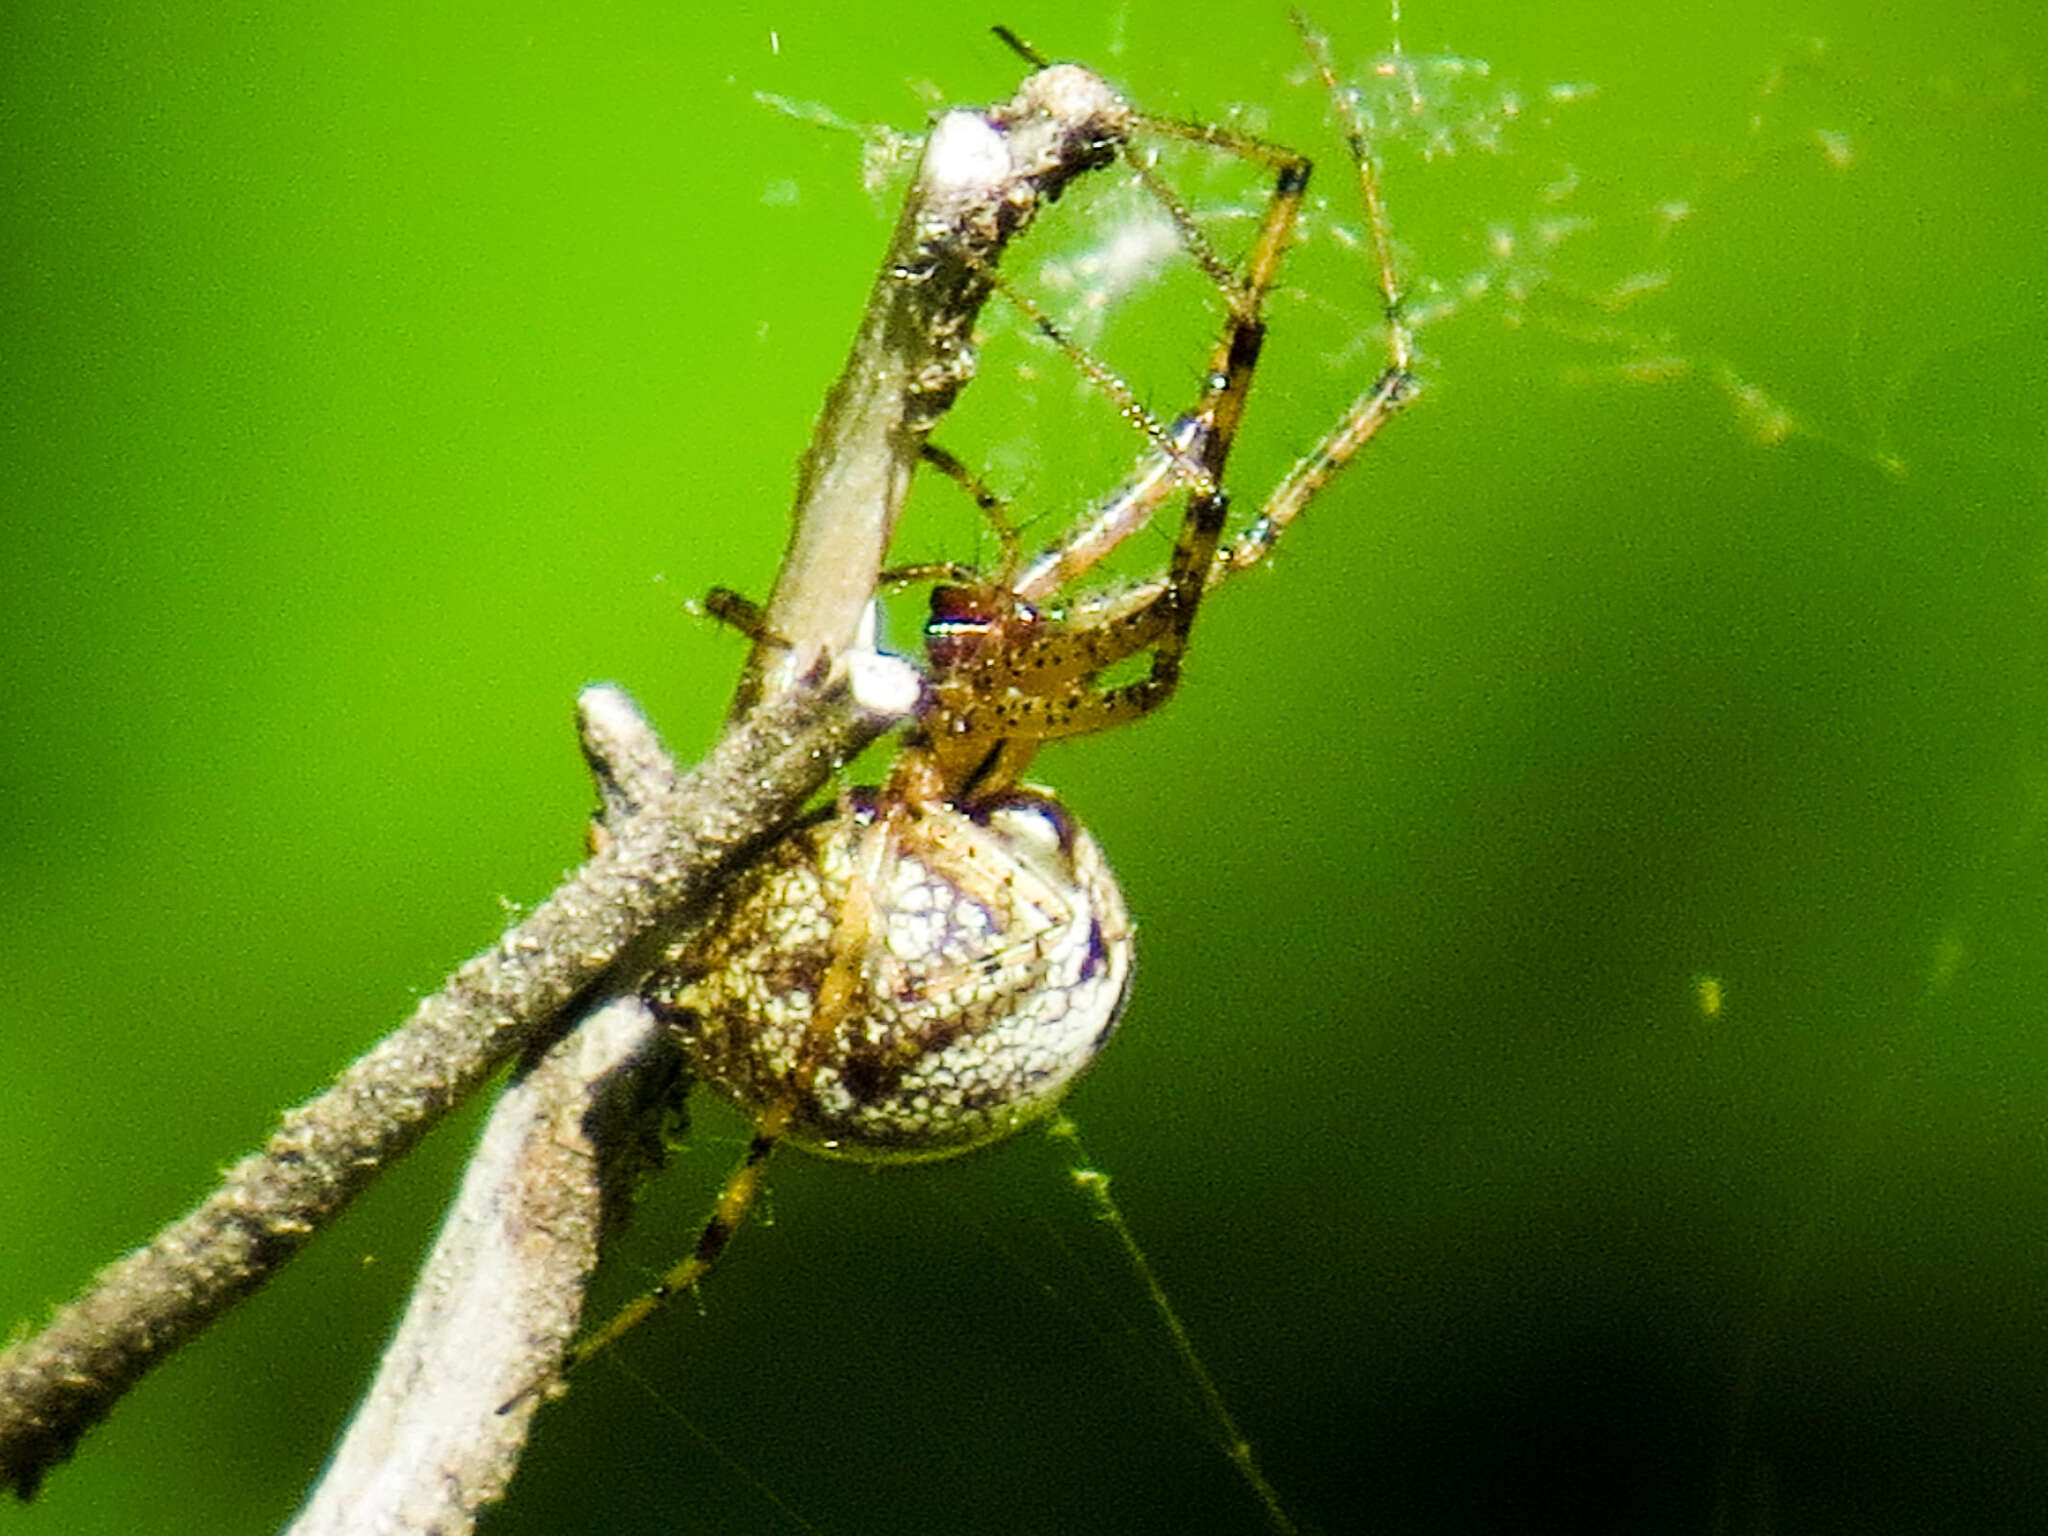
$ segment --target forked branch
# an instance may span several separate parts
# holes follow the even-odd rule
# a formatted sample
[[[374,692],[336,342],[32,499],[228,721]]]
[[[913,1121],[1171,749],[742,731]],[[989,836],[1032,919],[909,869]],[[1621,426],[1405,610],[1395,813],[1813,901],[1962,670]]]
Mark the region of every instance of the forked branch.
[[[524,1053],[528,1066],[492,1125],[379,1383],[334,1471],[336,1498],[308,1506],[301,1529],[383,1529],[461,1531],[510,1477],[533,1399],[574,1328],[606,1192],[623,1151],[586,1112],[646,1065],[644,1020],[600,1002],[627,995],[651,952],[693,920],[748,851],[789,822],[838,766],[900,717],[901,702],[850,685],[843,661],[852,645],[926,434],[973,374],[972,327],[1004,247],[1072,177],[1114,159],[1130,114],[1099,78],[1065,65],[1034,74],[1012,101],[982,112],[951,112],[935,127],[844,371],[827,401],[803,468],[790,546],[726,736],[702,766],[680,777],[647,724],[616,689],[590,690],[581,701],[584,745],[604,800],[604,849],[314,1100],[287,1114],[265,1148],[237,1165],[202,1205],[98,1277],[43,1329],[0,1355],[0,1483],[24,1497],[151,1368],[262,1284],[387,1167],[508,1060]],[[528,1222],[559,1242],[503,1245],[502,1222]],[[449,1371],[479,1348],[495,1358],[459,1375],[470,1386],[451,1392]],[[506,1326],[474,1333],[480,1309]]]
[[[731,731],[701,766],[679,780],[631,702],[614,689],[591,689],[581,701],[585,746],[602,783],[633,785],[638,808],[617,824],[609,844],[488,950],[465,964],[399,1028],[346,1070],[323,1094],[287,1113],[265,1147],[233,1167],[213,1194],[144,1247],[110,1265],[43,1330],[0,1355],[0,1480],[24,1497],[151,1368],[262,1284],[442,1118],[612,970],[652,929],[685,921],[742,851],[794,813],[833,769],[893,721],[865,710],[842,683],[787,693]]]

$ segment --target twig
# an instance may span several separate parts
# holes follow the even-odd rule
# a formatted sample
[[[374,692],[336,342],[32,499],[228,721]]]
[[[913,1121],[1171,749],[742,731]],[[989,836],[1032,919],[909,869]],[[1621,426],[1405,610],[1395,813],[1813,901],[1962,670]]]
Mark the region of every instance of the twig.
[[[1102,80],[1084,69],[1062,64],[1032,74],[1012,101],[983,112],[951,111],[936,122],[842,374],[827,397],[800,472],[792,536],[733,707],[742,710],[851,644],[868,603],[925,439],[974,374],[973,325],[991,290],[991,276],[1005,248],[1076,175],[1110,164],[1130,132],[1134,114]]]
[[[766,832],[788,820],[838,765],[895,721],[858,705],[843,682],[780,696],[733,729],[699,768],[677,781],[651,730],[622,692],[592,688],[580,699],[585,745],[608,801],[634,808],[599,853],[487,951],[467,963],[402,1026],[349,1068],[319,1097],[287,1113],[265,1148],[233,1167],[212,1196],[145,1246],[108,1267],[42,1331],[0,1355],[0,1484],[31,1497],[42,1477],[152,1367],[263,1283],[397,1158],[652,931],[678,923],[714,890],[719,874]]]
[[[499,1495],[512,1476],[533,1414],[578,1324],[584,1285],[596,1264],[604,1213],[625,1149],[643,1141],[680,1089],[682,1064],[671,1037],[651,1012],[630,995],[607,999],[509,1087],[496,1104],[398,1332],[383,1355],[377,1376],[308,1504],[289,1529],[288,1536],[338,1536],[375,1530],[444,1532],[467,1529],[476,1510]]]
[[[581,701],[584,744],[604,801],[605,848],[318,1098],[288,1114],[266,1147],[231,1170],[217,1192],[145,1247],[110,1266],[42,1331],[0,1354],[0,1483],[25,1497],[148,1370],[260,1284],[511,1055],[537,1046],[582,1000],[626,997],[657,949],[714,896],[721,876],[789,820],[838,765],[900,717],[916,689],[862,693],[839,662],[851,651],[924,438],[973,374],[972,327],[1003,249],[1074,176],[1112,161],[1131,117],[1100,79],[1068,65],[1037,72],[1011,102],[982,113],[952,112],[937,123],[845,369],[827,400],[803,467],[790,546],[735,705],[735,724],[705,764],[679,780],[653,732],[621,692],[591,689]],[[610,1187],[636,1138],[585,1117],[604,1085],[632,1095],[646,1068],[645,1021],[627,1005],[595,1008],[517,1084],[497,1113],[376,1388],[302,1520],[301,1530],[463,1530],[511,1476],[537,1387],[547,1384],[577,1315]]]

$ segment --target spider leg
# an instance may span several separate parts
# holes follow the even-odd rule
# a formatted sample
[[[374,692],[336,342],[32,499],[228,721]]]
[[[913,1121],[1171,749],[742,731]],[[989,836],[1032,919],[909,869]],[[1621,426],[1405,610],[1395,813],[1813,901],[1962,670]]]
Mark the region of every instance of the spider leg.
[[[1262,560],[1286,527],[1418,389],[1412,371],[1412,337],[1405,321],[1384,194],[1355,92],[1339,84],[1326,37],[1314,29],[1299,10],[1293,18],[1342,128],[1368,224],[1374,269],[1385,325],[1387,365],[1372,387],[1357,399],[1323,440],[1293,466],[1248,528],[1229,547],[1211,576],[1211,585]]]
[[[1113,403],[1119,413],[1151,442],[1155,454],[1165,461],[1187,483],[1202,486],[1210,484],[1208,472],[1200,457],[1185,450],[1174,433],[1146,408],[1126,381],[1071,339],[1045,309],[993,267],[984,274],[990,282],[1034,327],[1067,357],[1077,370]],[[1235,287],[1225,290],[1235,303]]]
[[[1190,208],[1139,154],[1133,141],[1125,140],[1119,156],[1173,220],[1187,249],[1231,304],[1234,318],[1245,322],[1258,320],[1290,237],[1313,161],[1296,151],[1217,125],[1146,117],[1136,120],[1135,131],[1213,147],[1269,167],[1277,178],[1252,255],[1241,275],[1224,262],[1204,235]],[[1268,238],[1278,230],[1278,244],[1268,247]]]
[[[1109,622],[1067,628],[1026,645],[998,663],[1008,678],[981,672],[952,685],[962,734],[987,731],[1036,742],[1109,729],[1156,709],[1175,690],[1199,605],[1210,583],[1229,506],[1222,480],[1242,421],[1265,335],[1263,306],[1296,223],[1310,168],[1308,160],[1290,155],[1280,163],[1273,194],[1245,268],[1246,305],[1235,305],[1211,359],[1203,401],[1182,428],[1207,480],[1189,492],[1187,509],[1164,583],[1146,600]],[[1064,676],[1080,683],[1118,661],[1149,649],[1153,655],[1147,677],[1093,693],[1083,688],[1047,690],[1046,681]],[[1044,582],[1040,558],[1018,584]],[[1065,550],[1049,552],[1057,563]]]
[[[770,638],[765,626],[765,610],[757,603],[734,590],[723,586],[714,586],[708,590],[703,600],[704,611],[716,621],[759,643]]]
[[[1190,207],[1137,151],[1129,134],[1118,143],[1119,158],[1175,222],[1184,245],[1211,280],[1231,300],[1234,312],[1241,318],[1253,318],[1263,302],[1264,288],[1255,279],[1239,276],[1217,253],[1196,222]],[[1212,146],[1282,171],[1296,166],[1304,182],[1311,162],[1296,152],[1217,125],[1185,123],[1165,118],[1137,117],[1132,120],[1132,131]],[[1050,59],[1007,26],[997,24],[990,29],[1008,47],[1036,69],[1047,68]]]
[[[727,1177],[688,1255],[669,1270],[653,1288],[620,1309],[601,1328],[573,1342],[565,1354],[561,1371],[566,1375],[609,1347],[681,1293],[693,1288],[714,1268],[736,1230],[743,1224],[759,1193],[762,1170],[786,1131],[790,1110],[788,1105],[777,1105],[759,1118],[743,1158]]]
[[[1298,10],[1293,19],[1342,128],[1367,222],[1374,274],[1384,317],[1387,365],[1371,386],[1355,400],[1321,442],[1300,458],[1270,495],[1248,527],[1220,551],[1207,578],[1210,588],[1263,560],[1283,531],[1419,389],[1411,368],[1414,344],[1405,317],[1384,193],[1355,92],[1339,84],[1327,41]],[[1146,499],[1128,487],[1113,497],[1069,541],[1035,560],[1016,584],[1020,595],[1037,599],[1085,570],[1152,516],[1165,492]],[[1114,624],[1158,598],[1168,583],[1159,580],[1089,601],[1071,615],[1084,624]],[[1187,136],[1203,139],[1215,130],[1190,128]]]
[[[1209,590],[1261,562],[1275,546],[1283,532],[1307,506],[1417,393],[1419,386],[1413,374],[1389,368],[1349,408],[1321,442],[1297,460],[1244,531],[1217,550],[1205,583]],[[1116,625],[1159,598],[1169,583],[1165,578],[1086,600],[1068,615],[1081,625],[1100,627]]]
[[[1021,557],[1021,540],[1018,530],[1009,517],[1006,504],[979,476],[957,457],[945,449],[927,440],[919,449],[922,460],[953,480],[975,503],[996,534],[1002,553],[1002,570],[1013,570]]]
[[[1397,277],[1390,226],[1377,165],[1358,106],[1357,91],[1339,85],[1326,36],[1314,29],[1304,14],[1297,9],[1292,17],[1343,128],[1348,151],[1353,159],[1362,204],[1366,213],[1387,330],[1389,372],[1407,374],[1411,363],[1412,339],[1404,320],[1402,298]]]
[[[924,582],[950,582],[964,584],[972,584],[982,580],[981,573],[974,567],[957,562],[944,560],[916,563],[886,568],[878,575],[878,584],[891,589]]]
[[[786,1135],[825,1051],[858,1000],[876,918],[874,898],[898,833],[898,811],[894,809],[865,830],[846,897],[837,912],[829,945],[829,962],[819,983],[789,1087],[760,1110],[745,1153],[723,1183],[689,1253],[644,1294],[623,1307],[598,1330],[574,1342],[564,1356],[563,1374],[573,1371],[703,1279],[714,1268],[756,1202],[767,1162]]]
[[[1153,454],[1136,473],[1098,506],[1093,514],[1061,542],[1043,551],[1010,582],[1013,593],[1025,601],[1041,601],[1088,571],[1139,530],[1147,527],[1159,510],[1183,484],[1185,456],[1194,451],[1201,429],[1199,419],[1192,416],[1183,418],[1167,431],[1176,451],[1175,455]]]

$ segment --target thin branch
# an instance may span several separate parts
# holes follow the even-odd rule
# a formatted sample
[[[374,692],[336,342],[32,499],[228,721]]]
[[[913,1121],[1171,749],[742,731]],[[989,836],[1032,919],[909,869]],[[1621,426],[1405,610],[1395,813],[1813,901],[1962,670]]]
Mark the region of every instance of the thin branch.
[[[860,706],[843,681],[778,697],[731,730],[701,767],[677,781],[651,730],[622,692],[590,689],[581,700],[585,745],[608,796],[636,807],[600,852],[486,952],[468,962],[401,1027],[342,1073],[323,1095],[287,1113],[266,1146],[231,1169],[213,1195],[142,1248],[109,1266],[42,1331],[0,1355],[0,1484],[31,1497],[44,1474],[153,1366],[262,1284],[374,1179],[651,931],[678,923],[711,893],[724,869],[768,832],[788,820],[837,767],[895,720]]]

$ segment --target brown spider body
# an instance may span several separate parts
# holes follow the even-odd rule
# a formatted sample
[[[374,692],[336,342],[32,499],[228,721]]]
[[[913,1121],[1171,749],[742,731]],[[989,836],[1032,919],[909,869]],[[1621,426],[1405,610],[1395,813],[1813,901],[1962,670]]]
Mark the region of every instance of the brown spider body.
[[[929,666],[925,704],[885,784],[848,793],[772,845],[734,886],[701,936],[672,952],[643,993],[682,1035],[697,1074],[754,1115],[774,1114],[783,1138],[832,1155],[890,1161],[932,1160],[989,1143],[1048,1113],[1106,1041],[1123,1009],[1132,968],[1132,928],[1121,892],[1097,843],[1049,793],[1018,783],[1039,739],[1027,732],[1046,700],[1081,697],[1098,666],[1090,647],[997,583],[935,585],[925,634]]]
[[[975,496],[1005,547],[997,577],[941,564],[886,573],[886,581],[933,581],[922,704],[883,785],[846,793],[763,851],[700,931],[664,955],[641,993],[685,1043],[694,1071],[752,1117],[755,1133],[691,1251],[656,1288],[571,1352],[572,1365],[600,1349],[715,1264],[758,1192],[762,1166],[784,1139],[837,1156],[883,1161],[930,1161],[985,1145],[1045,1116],[1101,1048],[1121,1014],[1133,967],[1132,922],[1100,848],[1050,795],[1021,778],[1042,743],[1129,724],[1173,694],[1197,610],[1208,588],[1262,560],[1281,531],[1408,399],[1407,344],[1371,163],[1357,152],[1388,321],[1389,367],[1271,494],[1244,532],[1226,543],[1224,477],[1266,333],[1264,312],[1308,184],[1306,158],[1226,131],[1147,120],[1150,129],[1240,154],[1274,171],[1273,191],[1240,271],[1218,259],[1187,212],[1137,157],[1125,161],[1174,216],[1190,252],[1223,293],[1228,313],[1193,410],[1163,427],[995,272],[984,274],[1118,402],[1152,443],[1136,474],[1059,543],[1024,562],[1001,501],[949,454],[927,444],[921,456]],[[1158,577],[1114,594],[1074,594],[1073,585],[1177,498],[1185,503],[1170,563]],[[773,641],[752,603],[720,590],[706,606],[761,641]],[[1134,658],[1150,658],[1143,675],[1111,684],[1101,679]],[[1336,85],[1318,40],[1304,33],[1336,101]]]
[[[905,793],[966,802],[1018,785],[1045,734],[1038,727],[1049,703],[1080,700],[1095,670],[1079,634],[1056,625],[1036,608],[1001,585],[935,586],[926,628],[930,701],[896,775]]]
[[[886,783],[851,795],[772,846],[741,881],[710,928],[670,954],[643,994],[683,1037],[696,1071],[756,1118],[758,1147],[789,1139],[839,1155],[884,1160],[929,1160],[985,1144],[1045,1115],[1102,1046],[1120,1014],[1131,968],[1131,924],[1101,850],[1045,792],[1022,786],[1021,775],[1043,742],[1110,728],[1146,715],[1173,693],[1195,613],[1216,566],[1228,502],[1221,484],[1265,336],[1261,306],[1293,227],[1309,171],[1304,159],[1257,146],[1278,168],[1277,185],[1197,408],[1169,430],[1154,428],[1155,452],[1119,498],[1122,532],[1103,534],[1101,519],[1081,536],[1098,547],[1083,560],[1069,540],[1016,575],[1013,550],[999,580],[934,567],[901,574],[905,580],[941,574],[930,595],[925,700]],[[1142,594],[1057,621],[1031,600],[1091,566],[1175,495],[1187,503],[1169,571]],[[1107,668],[1150,652],[1148,675],[1115,687],[1097,683]],[[751,606],[725,595],[718,611],[751,615]]]

